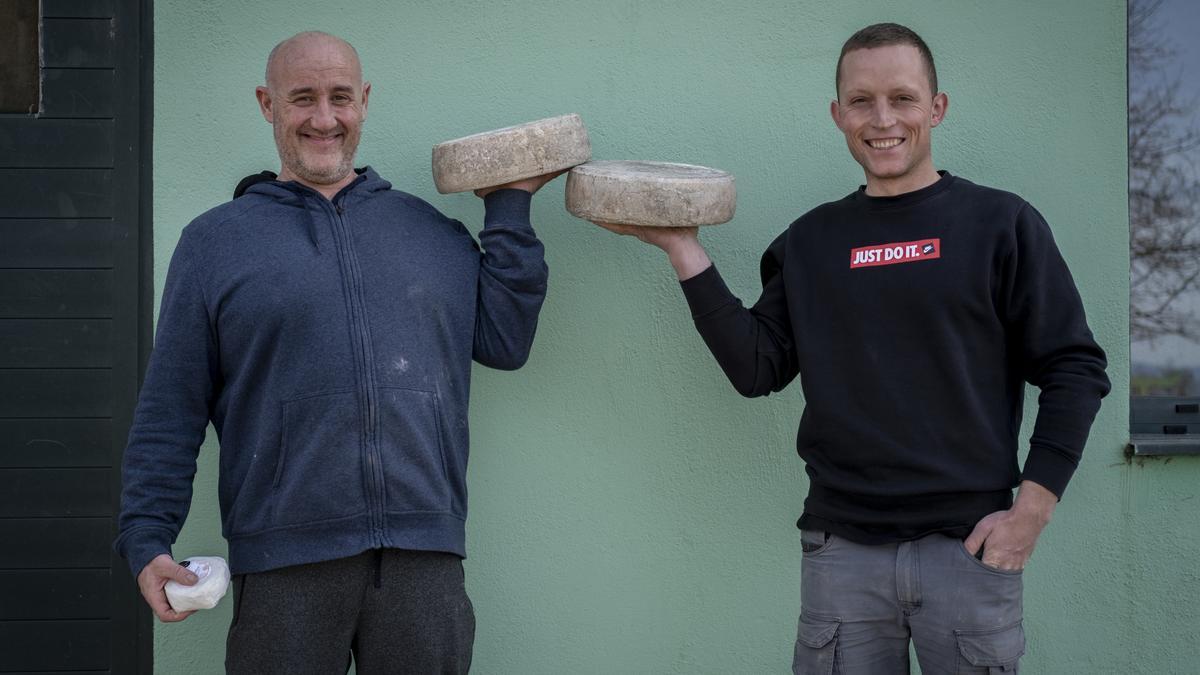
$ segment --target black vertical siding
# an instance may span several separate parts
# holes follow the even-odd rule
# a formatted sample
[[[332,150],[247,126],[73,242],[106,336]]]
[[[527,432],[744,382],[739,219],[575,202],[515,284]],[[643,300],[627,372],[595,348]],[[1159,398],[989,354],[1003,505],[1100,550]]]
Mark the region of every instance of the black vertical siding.
[[[0,116],[0,271],[0,673],[27,672],[151,673],[150,617],[123,562],[111,550],[120,490],[119,465],[149,344],[150,291],[149,227],[151,3],[147,0],[41,0],[41,114]]]

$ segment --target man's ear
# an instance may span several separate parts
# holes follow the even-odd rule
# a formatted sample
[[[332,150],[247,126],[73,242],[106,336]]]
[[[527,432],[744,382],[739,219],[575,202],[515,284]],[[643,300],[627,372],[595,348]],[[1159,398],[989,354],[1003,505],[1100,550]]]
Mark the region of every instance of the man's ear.
[[[363,86],[362,99],[362,118],[366,120],[368,104],[368,100],[371,89],[371,82],[365,82]]]
[[[931,127],[936,127],[942,122],[948,110],[949,102],[947,94],[943,92],[939,92],[933,99],[933,104],[931,108]]]
[[[830,108],[830,114],[836,126],[840,129],[842,128],[841,123],[840,106],[838,100],[835,99],[831,101]]]
[[[269,123],[273,123],[272,101],[269,89],[264,86],[258,86],[255,91],[256,97],[260,106],[260,110],[264,117]]]

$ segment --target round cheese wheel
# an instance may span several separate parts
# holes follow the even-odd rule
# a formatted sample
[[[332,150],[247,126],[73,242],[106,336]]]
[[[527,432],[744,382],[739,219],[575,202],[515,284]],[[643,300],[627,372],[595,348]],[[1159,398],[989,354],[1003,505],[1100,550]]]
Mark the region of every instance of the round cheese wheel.
[[[472,135],[434,145],[432,153],[433,178],[439,193],[461,192],[499,185],[573,167],[591,158],[591,148],[586,128],[579,114],[568,114]]]
[[[566,190],[566,209],[577,217],[593,221],[659,227],[680,227],[721,224],[732,219],[735,211],[736,195],[733,175],[720,170],[689,164],[641,161],[595,161],[575,167],[569,172]]]

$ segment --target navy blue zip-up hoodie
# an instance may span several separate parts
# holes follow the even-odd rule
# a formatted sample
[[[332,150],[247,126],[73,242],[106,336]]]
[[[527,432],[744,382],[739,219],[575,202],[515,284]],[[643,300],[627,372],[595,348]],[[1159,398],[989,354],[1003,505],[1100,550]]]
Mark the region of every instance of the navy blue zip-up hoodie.
[[[542,247],[529,223],[530,193],[503,189],[486,196],[482,252],[464,227],[416,197],[400,192],[368,168],[331,200],[295,182],[264,181],[250,186],[245,195],[205,213],[185,228],[171,262],[162,299],[155,343],[125,453],[120,533],[115,545],[136,575],[154,556],[169,552],[189,509],[198,451],[210,420],[220,440],[220,506],[233,574],[345,557],[379,546],[464,553],[464,525],[467,512],[468,404],[471,360],[495,368],[516,369],[526,362],[548,280]]]

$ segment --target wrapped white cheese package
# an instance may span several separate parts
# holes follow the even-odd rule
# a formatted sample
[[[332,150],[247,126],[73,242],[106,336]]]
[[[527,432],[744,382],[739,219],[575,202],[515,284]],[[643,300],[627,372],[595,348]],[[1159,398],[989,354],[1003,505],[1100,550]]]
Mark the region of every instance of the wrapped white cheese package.
[[[189,558],[179,564],[186,567],[200,579],[192,586],[185,585],[172,580],[166,583],[165,590],[170,605],[177,612],[201,609],[210,609],[216,606],[221,598],[226,594],[230,580],[230,571],[224,559],[220,557],[197,556]]]

